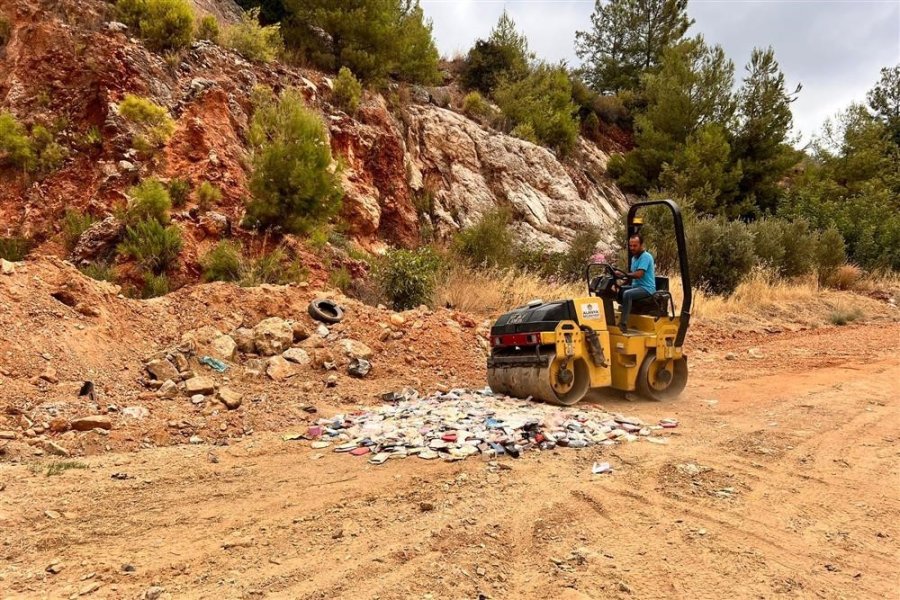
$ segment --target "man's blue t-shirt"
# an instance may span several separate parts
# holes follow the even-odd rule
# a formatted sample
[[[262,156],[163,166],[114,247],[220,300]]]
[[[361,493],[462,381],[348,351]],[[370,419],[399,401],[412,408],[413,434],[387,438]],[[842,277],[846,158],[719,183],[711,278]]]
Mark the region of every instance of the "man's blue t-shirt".
[[[643,251],[640,255],[632,258],[631,267],[631,272],[635,272],[639,270],[644,270],[644,276],[633,281],[633,285],[647,290],[651,294],[656,293],[655,272],[655,263],[653,258],[648,251]]]

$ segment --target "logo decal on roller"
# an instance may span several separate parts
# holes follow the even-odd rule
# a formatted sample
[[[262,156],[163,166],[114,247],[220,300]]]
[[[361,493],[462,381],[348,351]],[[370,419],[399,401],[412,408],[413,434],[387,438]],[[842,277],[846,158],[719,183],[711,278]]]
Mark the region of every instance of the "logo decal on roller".
[[[600,305],[597,303],[586,303],[582,305],[582,319],[600,319]]]

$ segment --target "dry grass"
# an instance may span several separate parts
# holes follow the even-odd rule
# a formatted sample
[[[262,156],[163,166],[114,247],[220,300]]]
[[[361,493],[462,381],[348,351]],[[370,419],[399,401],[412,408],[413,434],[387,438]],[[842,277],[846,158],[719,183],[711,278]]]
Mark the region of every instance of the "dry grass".
[[[755,330],[766,328],[816,327],[833,323],[845,314],[854,316],[849,321],[864,318],[898,319],[897,309],[866,295],[874,289],[887,290],[896,296],[900,294],[900,276],[872,276],[855,280],[853,291],[841,291],[820,286],[815,275],[789,280],[777,278],[767,271],[757,270],[744,280],[732,295],[727,297],[708,294],[702,289],[694,289],[693,323],[725,328]],[[454,266],[437,286],[433,303],[438,306],[450,306],[456,309],[490,318],[535,299],[551,300],[586,296],[584,283],[561,284],[548,282],[532,274],[509,271],[478,271],[462,266]],[[677,308],[681,307],[682,298],[680,277],[672,276],[670,286]]]
[[[475,271],[463,266],[452,267],[445,279],[437,283],[434,301],[436,306],[451,306],[458,310],[480,315],[493,317],[512,308],[523,305],[533,299],[551,300],[585,296],[587,293],[584,284],[558,284],[550,283],[532,274],[501,270]]]

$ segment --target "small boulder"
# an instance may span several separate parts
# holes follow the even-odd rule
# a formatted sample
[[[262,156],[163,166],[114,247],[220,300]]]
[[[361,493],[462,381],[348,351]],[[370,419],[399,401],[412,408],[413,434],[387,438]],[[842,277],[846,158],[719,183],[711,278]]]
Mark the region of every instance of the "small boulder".
[[[99,257],[107,256],[114,250],[124,231],[124,224],[114,217],[110,216],[103,220],[93,224],[81,234],[70,256],[73,263],[80,265],[87,263]]]
[[[51,432],[58,433],[63,433],[67,431],[71,428],[71,425],[67,419],[61,417],[57,417],[52,419],[49,423],[49,428]]]
[[[229,360],[233,358],[237,349],[237,345],[234,339],[228,335],[222,335],[213,339],[210,343],[211,356],[212,356],[221,360]]]
[[[234,410],[240,407],[242,403],[242,395],[228,388],[224,387],[219,390],[217,395],[219,400],[230,410]]]
[[[293,337],[293,341],[296,343],[300,342],[310,337],[310,334],[305,324],[304,323],[296,321],[292,323]]]
[[[170,399],[175,398],[178,394],[178,390],[177,385],[174,380],[169,379],[164,382],[157,392],[157,395],[161,398],[165,398]]]
[[[255,352],[254,332],[252,329],[241,327],[232,332],[231,337],[235,342],[238,350],[243,353],[251,353]]]
[[[202,376],[196,376],[185,381],[185,390],[188,396],[192,396],[196,394],[200,394],[207,395],[212,394],[215,390],[215,383],[211,378]]]
[[[11,262],[4,259],[0,259],[0,272],[4,275],[10,275],[14,274],[15,270],[15,265]]]
[[[340,345],[345,355],[350,358],[365,359],[370,359],[374,352],[367,346],[361,342],[351,339],[345,339],[340,341]]]
[[[220,213],[211,211],[201,215],[198,222],[201,229],[209,236],[217,238],[221,237],[230,230],[230,224],[228,218],[224,215]]]
[[[311,363],[311,358],[307,352],[300,348],[290,348],[283,352],[282,356],[287,360],[302,366]]]
[[[352,358],[348,367],[348,373],[352,376],[358,378],[363,378],[367,376],[371,370],[372,367],[370,361],[360,358]]]
[[[297,374],[293,365],[281,356],[272,356],[267,363],[266,374],[272,379],[276,381],[283,381]]]
[[[109,417],[101,415],[90,416],[82,417],[72,420],[71,425],[72,429],[76,431],[89,431],[95,429],[101,429],[110,430],[112,427],[112,423]]]
[[[150,376],[158,381],[175,380],[179,379],[179,372],[173,364],[168,359],[156,359],[146,363],[145,368]]]
[[[402,314],[398,313],[392,313],[390,317],[390,323],[393,325],[398,327],[403,325],[406,321]]]
[[[271,317],[260,322],[253,328],[254,342],[257,353],[263,356],[273,356],[282,352],[291,347],[293,340],[293,329],[291,325],[283,319],[276,317]]]

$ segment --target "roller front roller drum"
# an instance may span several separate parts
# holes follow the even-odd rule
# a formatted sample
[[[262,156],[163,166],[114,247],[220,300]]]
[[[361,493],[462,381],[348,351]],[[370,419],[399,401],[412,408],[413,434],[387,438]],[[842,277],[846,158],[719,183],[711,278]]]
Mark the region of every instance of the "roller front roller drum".
[[[488,368],[488,383],[493,392],[520,398],[531,398],[553,404],[565,406],[573,405],[583,398],[589,388],[590,382],[587,368],[582,361],[569,361],[557,360],[555,353],[550,353],[546,358],[546,366],[535,365],[531,366],[520,366],[516,365],[502,366],[502,359],[494,360]]]

